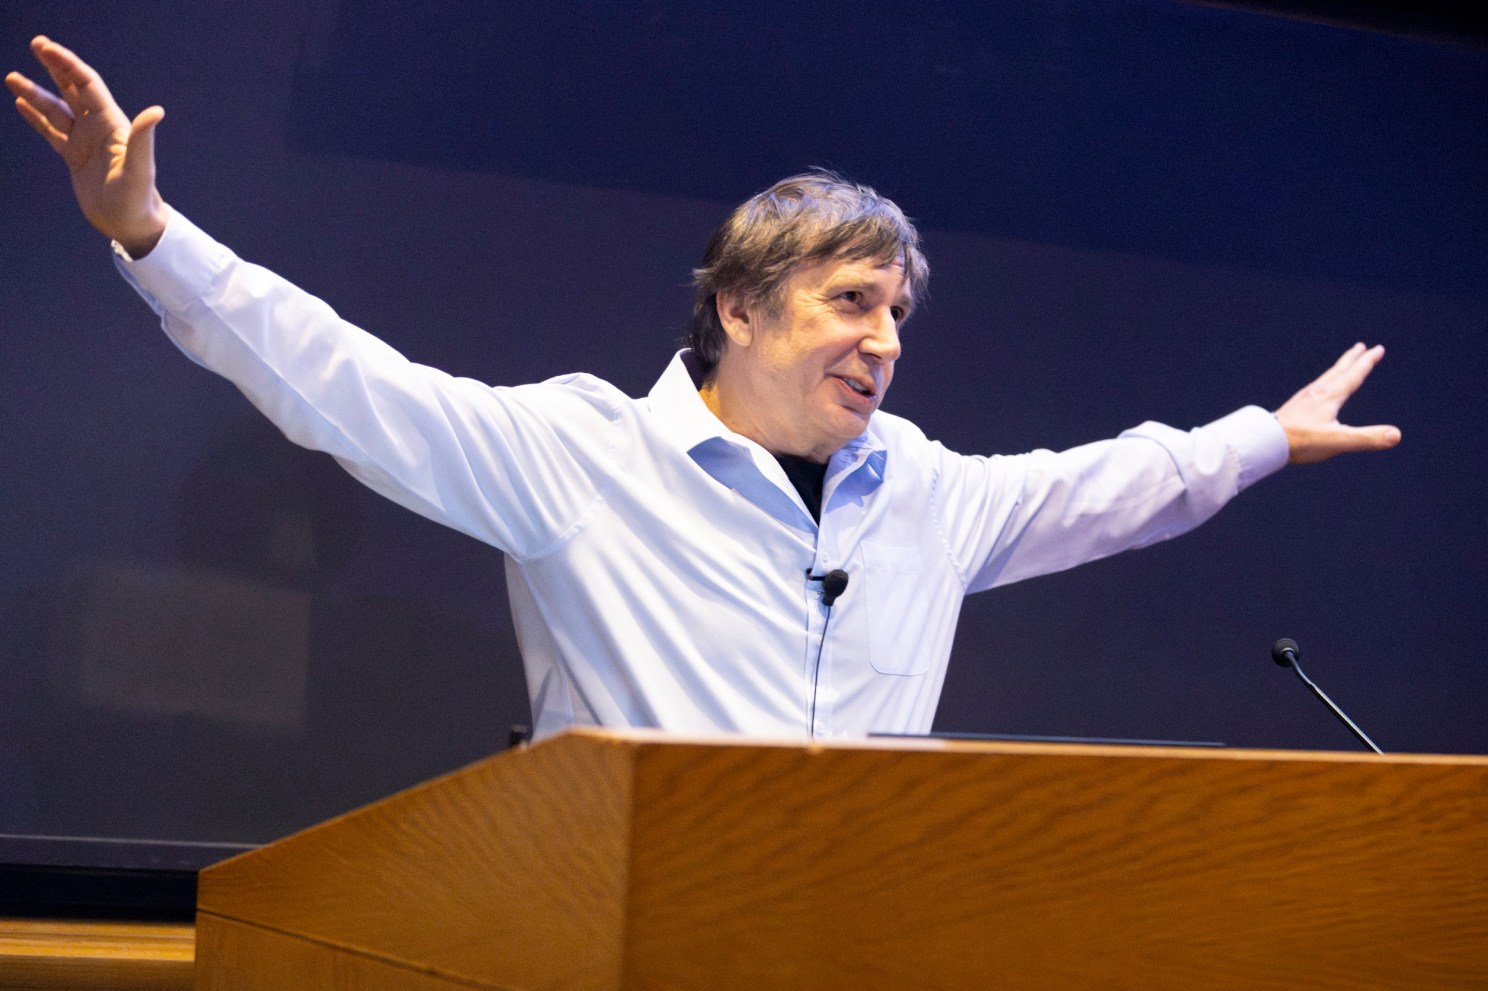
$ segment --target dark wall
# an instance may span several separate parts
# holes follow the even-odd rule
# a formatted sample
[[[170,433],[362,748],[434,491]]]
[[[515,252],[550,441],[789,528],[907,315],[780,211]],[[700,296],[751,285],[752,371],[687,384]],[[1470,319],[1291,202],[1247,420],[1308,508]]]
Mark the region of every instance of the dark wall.
[[[641,393],[670,356],[690,305],[686,274],[732,202],[805,165],[832,165],[880,187],[921,220],[935,273],[930,304],[911,326],[889,406],[961,450],[988,452],[1072,445],[1154,417],[1187,427],[1253,401],[1274,408],[1356,339],[1386,342],[1391,354],[1347,412],[1355,422],[1396,421],[1406,437],[1398,451],[1283,471],[1185,539],[969,600],[938,724],[948,730],[1215,739],[1246,746],[1351,749],[1353,742],[1266,654],[1278,635],[1302,641],[1310,672],[1388,750],[1486,753],[1484,458],[1479,426],[1488,272],[1488,56],[1483,49],[1170,2],[968,4],[745,5],[731,12],[675,3],[71,3],[12,0],[0,13],[8,66],[31,71],[26,39],[44,31],[92,60],[130,111],[161,102],[161,185],[167,200],[243,254],[296,280],[419,361],[507,384],[583,368]],[[263,841],[497,749],[527,708],[497,552],[371,498],[327,460],[282,442],[229,386],[182,359],[110,266],[107,248],[76,214],[61,166],[17,118],[0,125],[0,264],[5,284],[0,390],[0,832]]]

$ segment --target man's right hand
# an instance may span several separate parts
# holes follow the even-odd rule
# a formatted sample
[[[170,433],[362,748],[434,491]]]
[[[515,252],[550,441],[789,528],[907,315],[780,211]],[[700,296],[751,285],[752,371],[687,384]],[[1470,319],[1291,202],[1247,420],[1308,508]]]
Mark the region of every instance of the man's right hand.
[[[134,258],[140,258],[154,248],[165,228],[170,211],[155,186],[154,129],[165,113],[158,105],[144,110],[131,122],[116,103],[99,75],[71,51],[40,35],[31,42],[32,51],[50,75],[58,91],[55,95],[17,72],[8,73],[4,82],[15,96],[18,113],[60,154],[70,170],[75,195],[86,218],[102,233],[118,242]]]

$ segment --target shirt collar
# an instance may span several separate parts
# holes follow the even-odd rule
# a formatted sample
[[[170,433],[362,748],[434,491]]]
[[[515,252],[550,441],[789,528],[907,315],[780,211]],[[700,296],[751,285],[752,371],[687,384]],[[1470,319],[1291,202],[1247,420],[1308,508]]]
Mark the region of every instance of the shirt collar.
[[[702,379],[702,370],[691,350],[682,350],[673,359],[648,395],[655,428],[711,477],[733,489],[782,522],[804,532],[814,531],[817,525],[776,458],[758,444],[727,428],[710,410],[698,392]],[[884,444],[871,428],[836,452],[829,461],[821,509],[825,516],[837,490],[869,491],[881,484],[887,455]]]
[[[671,440],[679,450],[690,452],[704,442],[716,438],[737,442],[743,439],[728,429],[708,408],[698,391],[701,385],[701,366],[691,350],[686,348],[675,355],[649,393],[649,405],[656,418],[656,428]]]

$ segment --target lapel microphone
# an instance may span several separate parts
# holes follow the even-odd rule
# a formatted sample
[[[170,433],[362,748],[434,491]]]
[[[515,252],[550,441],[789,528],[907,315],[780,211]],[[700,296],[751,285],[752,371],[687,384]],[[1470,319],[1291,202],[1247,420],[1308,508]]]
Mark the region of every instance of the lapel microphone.
[[[821,581],[821,600],[823,605],[829,608],[833,606],[837,598],[844,592],[848,585],[850,575],[843,569],[834,569],[824,574],[813,575],[808,572],[808,581]]]
[[[815,739],[817,699],[822,651],[826,640],[826,633],[831,621],[832,608],[837,598],[843,594],[849,584],[849,574],[843,569],[834,569],[824,574],[812,574],[808,568],[806,575],[808,581],[819,581],[821,585],[821,603],[827,610],[812,672],[811,694],[808,712],[808,736]]]

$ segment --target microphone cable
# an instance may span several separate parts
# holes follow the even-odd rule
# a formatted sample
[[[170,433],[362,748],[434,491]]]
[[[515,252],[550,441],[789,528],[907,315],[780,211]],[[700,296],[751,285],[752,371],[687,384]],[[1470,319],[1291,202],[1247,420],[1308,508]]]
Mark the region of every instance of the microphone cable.
[[[808,716],[808,738],[814,739],[816,735],[816,713],[819,682],[820,662],[832,616],[835,602],[845,590],[849,581],[849,574],[843,569],[834,569],[824,574],[814,575],[807,569],[807,581],[821,581],[821,601],[827,612],[814,661],[812,680],[812,688]]]

